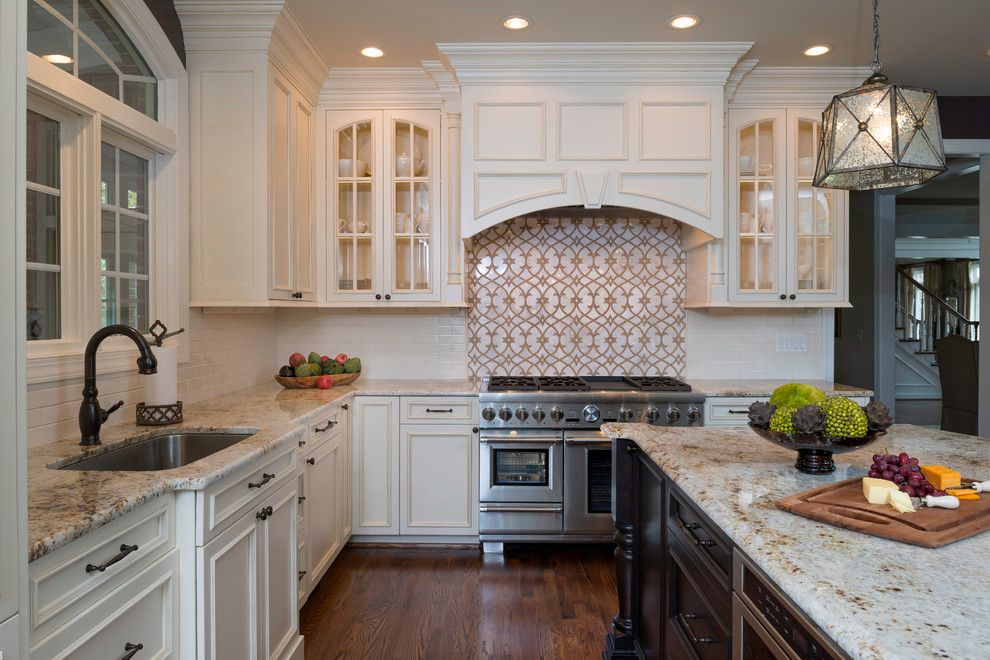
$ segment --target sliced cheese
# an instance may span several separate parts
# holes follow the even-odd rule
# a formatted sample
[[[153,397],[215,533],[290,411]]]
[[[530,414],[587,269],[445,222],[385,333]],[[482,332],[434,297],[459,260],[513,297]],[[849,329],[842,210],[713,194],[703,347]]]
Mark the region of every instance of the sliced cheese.
[[[960,486],[961,484],[961,477],[960,473],[940,465],[933,465],[929,466],[921,466],[922,473],[927,480],[934,485],[936,489],[943,490]]]
[[[968,488],[953,488],[949,494],[954,496],[965,495],[978,495],[978,491],[974,489]]]
[[[969,501],[978,501],[980,498],[979,494],[973,493],[968,493],[958,494],[954,491],[952,494],[960,500]]]
[[[889,504],[900,513],[915,512],[915,509],[911,502],[910,498],[907,493],[897,490],[889,492]]]
[[[896,484],[891,481],[867,477],[863,477],[863,489],[864,495],[869,503],[881,505],[887,504],[890,492],[898,492],[898,488]]]

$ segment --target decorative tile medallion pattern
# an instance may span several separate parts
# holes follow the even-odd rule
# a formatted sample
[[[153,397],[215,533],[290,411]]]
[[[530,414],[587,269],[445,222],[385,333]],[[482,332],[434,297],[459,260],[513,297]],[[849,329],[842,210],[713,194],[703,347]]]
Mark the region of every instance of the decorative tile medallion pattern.
[[[466,328],[469,376],[474,383],[487,374],[553,375],[664,374],[682,376],[685,369],[684,303],[686,271],[679,223],[665,218],[551,217],[542,215],[520,217],[476,234],[468,261],[468,294],[471,305]]]

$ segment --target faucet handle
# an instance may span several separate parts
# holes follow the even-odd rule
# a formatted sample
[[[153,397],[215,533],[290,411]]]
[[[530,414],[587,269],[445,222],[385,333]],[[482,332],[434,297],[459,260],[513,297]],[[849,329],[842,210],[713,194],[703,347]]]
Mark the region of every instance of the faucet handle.
[[[100,418],[101,424],[107,421],[110,415],[112,414],[124,405],[124,401],[120,399],[116,404],[112,405],[109,409],[105,410],[101,409],[100,412]]]

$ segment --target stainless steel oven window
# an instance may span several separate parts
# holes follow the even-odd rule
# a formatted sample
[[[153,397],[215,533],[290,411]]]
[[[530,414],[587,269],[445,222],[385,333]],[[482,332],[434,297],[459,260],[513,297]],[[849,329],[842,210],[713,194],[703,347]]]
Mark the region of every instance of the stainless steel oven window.
[[[606,449],[587,449],[586,499],[587,513],[602,513],[606,514],[611,512],[611,479],[612,451],[610,447]]]
[[[492,453],[492,473],[491,484],[498,486],[547,486],[550,482],[550,449],[507,449],[493,448]]]

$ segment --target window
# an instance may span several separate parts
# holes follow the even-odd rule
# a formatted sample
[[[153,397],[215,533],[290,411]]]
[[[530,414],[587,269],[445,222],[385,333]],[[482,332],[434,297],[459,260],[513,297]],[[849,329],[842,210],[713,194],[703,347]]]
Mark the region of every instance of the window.
[[[142,55],[115,19],[98,0],[29,0],[27,45],[29,51],[153,119],[157,118],[157,80]]]
[[[980,272],[979,261],[971,261],[969,265],[969,282],[970,286],[969,319],[973,321],[980,321]]]
[[[26,275],[27,327],[27,340],[48,340],[61,338],[61,218],[62,192],[61,125],[59,121],[32,110],[27,110],[26,137],[26,230],[27,242],[26,251],[27,271]]]

